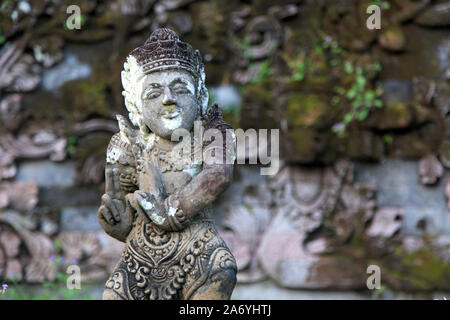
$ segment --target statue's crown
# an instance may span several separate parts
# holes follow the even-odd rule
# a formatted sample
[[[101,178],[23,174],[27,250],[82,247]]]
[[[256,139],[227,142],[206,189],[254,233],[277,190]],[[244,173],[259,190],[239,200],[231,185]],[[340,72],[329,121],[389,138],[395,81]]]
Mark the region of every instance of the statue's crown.
[[[178,36],[173,30],[166,28],[159,28],[153,32],[143,45],[133,50],[131,53],[136,59],[138,63],[146,74],[152,72],[175,68],[178,69],[183,69],[192,73],[194,76],[199,77],[203,66],[201,56],[199,51],[194,49],[187,43],[180,40]]]

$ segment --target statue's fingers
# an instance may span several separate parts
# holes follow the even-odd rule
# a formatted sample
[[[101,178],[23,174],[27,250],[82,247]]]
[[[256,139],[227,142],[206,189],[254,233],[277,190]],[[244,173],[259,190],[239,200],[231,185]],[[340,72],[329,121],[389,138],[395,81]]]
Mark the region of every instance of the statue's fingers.
[[[138,202],[136,192],[135,193],[126,195],[127,202],[128,202],[130,207],[131,207],[140,215],[146,219],[146,221],[150,221],[149,220],[148,216],[144,213],[143,209]]]
[[[119,214],[117,217],[115,214],[114,218],[119,221],[120,221],[122,216],[125,211],[126,207],[126,204],[124,200],[111,199],[114,205],[117,210],[116,210]]]
[[[104,205],[112,214],[112,216],[115,222],[120,222],[120,212],[113,200],[108,194],[104,194],[102,197],[102,202],[103,200]]]
[[[105,171],[105,193],[111,196],[111,197],[114,196],[114,192],[113,173],[113,169],[111,168],[106,168]]]
[[[120,171],[118,168],[114,168],[113,171],[113,183],[114,189],[113,198],[118,199],[122,199],[124,198],[121,187],[120,178]]]
[[[99,219],[101,219],[105,221],[106,223],[111,224],[111,225],[115,223],[115,222],[110,211],[103,205],[102,205],[99,210],[98,213]]]
[[[135,192],[135,197],[137,201],[142,208],[143,209],[147,211],[150,211],[154,209],[155,207],[154,201],[151,201],[154,199],[151,195],[144,192],[138,190],[138,191]]]

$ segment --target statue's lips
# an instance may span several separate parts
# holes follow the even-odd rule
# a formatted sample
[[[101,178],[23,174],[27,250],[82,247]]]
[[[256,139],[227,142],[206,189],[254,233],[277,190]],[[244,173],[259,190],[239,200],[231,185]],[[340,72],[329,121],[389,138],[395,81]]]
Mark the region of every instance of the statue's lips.
[[[180,114],[179,107],[178,109],[175,105],[171,105],[167,107],[167,108],[162,111],[161,116],[166,119],[173,119],[179,116]]]

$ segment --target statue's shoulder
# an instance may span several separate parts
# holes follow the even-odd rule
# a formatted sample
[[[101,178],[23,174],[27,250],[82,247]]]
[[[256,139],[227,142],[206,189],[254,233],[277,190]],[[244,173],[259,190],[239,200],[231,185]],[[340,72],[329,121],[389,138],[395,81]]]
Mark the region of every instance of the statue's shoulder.
[[[137,133],[136,131],[127,120],[126,118],[120,115],[116,115],[120,131],[112,136],[110,140],[109,144],[107,148],[107,155],[106,159],[107,163],[114,164],[118,163],[123,165],[128,166],[136,167],[136,163],[135,154],[133,151],[133,144],[136,144],[135,138]]]
[[[223,138],[223,145],[224,157],[226,153],[230,153],[232,158],[234,156],[236,147],[236,140],[234,132],[232,126],[225,122],[223,119],[222,113],[217,104],[210,106],[203,117],[203,125],[206,130],[211,129],[215,129],[219,130],[222,134]],[[204,146],[208,145],[214,140],[204,140]],[[232,143],[228,143],[230,138],[232,139]],[[230,132],[226,133],[228,129]]]
[[[132,146],[130,142],[125,140],[122,136],[120,131],[112,136],[109,143],[107,148],[106,159],[107,163],[114,164],[118,163],[124,165],[135,167],[135,159],[134,155],[132,151]]]
[[[227,123],[223,120],[223,118],[222,113],[217,104],[213,104],[215,105],[210,106],[203,117],[203,124],[206,130],[207,129],[216,129],[220,130],[224,135],[227,129],[232,129],[232,127]]]

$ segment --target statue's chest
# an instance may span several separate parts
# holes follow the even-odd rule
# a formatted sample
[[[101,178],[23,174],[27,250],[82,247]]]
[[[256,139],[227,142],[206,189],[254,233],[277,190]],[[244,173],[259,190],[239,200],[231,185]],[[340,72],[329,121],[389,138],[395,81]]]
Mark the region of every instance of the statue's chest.
[[[195,163],[192,154],[189,150],[180,150],[176,149],[172,150],[162,150],[156,147],[149,150],[144,151],[140,163],[140,190],[151,190],[155,188],[157,184],[162,184],[166,194],[171,194],[191,181],[201,170],[201,164]]]
[[[192,180],[193,176],[190,173],[195,171],[195,168],[186,168],[186,170],[184,171],[167,171],[163,173],[162,174],[162,181],[167,194],[171,194],[175,192],[177,190],[183,187]],[[199,172],[195,172],[196,175]]]

